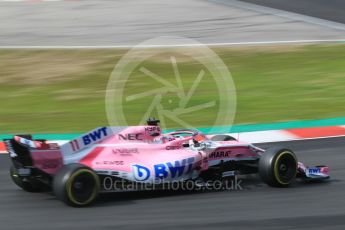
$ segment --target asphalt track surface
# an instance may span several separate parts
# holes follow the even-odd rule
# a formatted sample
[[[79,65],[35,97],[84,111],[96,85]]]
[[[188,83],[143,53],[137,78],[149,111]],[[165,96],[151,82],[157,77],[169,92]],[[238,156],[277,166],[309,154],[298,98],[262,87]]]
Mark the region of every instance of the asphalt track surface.
[[[278,9],[284,10],[315,17],[342,23],[345,23],[345,1],[341,0],[283,0],[242,0],[242,1],[261,5]]]
[[[239,43],[296,40],[312,40],[345,39],[345,26],[341,25],[341,29],[326,25],[314,24],[314,20],[306,22],[301,18],[276,16],[273,12],[262,12],[248,9],[237,4],[233,5],[231,1],[221,0],[129,0],[116,1],[106,0],[84,0],[76,1],[0,1],[0,46],[101,46],[136,45],[141,42],[160,36],[177,36],[190,38],[202,43]],[[218,4],[223,1],[232,4]]]
[[[244,179],[242,186],[244,190],[233,191],[203,192],[185,192],[181,191],[161,192],[136,192],[106,195],[101,197],[94,206],[86,208],[73,208],[66,206],[55,198],[51,193],[26,193],[15,186],[10,180],[8,173],[9,161],[3,154],[0,158],[0,217],[1,229],[106,229],[215,229],[275,229],[306,229],[321,230],[345,229],[345,201],[344,197],[345,183],[345,137],[338,138],[288,142],[283,145],[294,149],[300,161],[310,164],[325,164],[330,166],[332,179],[328,182],[318,183],[295,183],[292,187],[283,189],[269,187],[262,183],[255,177]],[[261,144],[262,147],[282,144],[276,143],[274,144]]]

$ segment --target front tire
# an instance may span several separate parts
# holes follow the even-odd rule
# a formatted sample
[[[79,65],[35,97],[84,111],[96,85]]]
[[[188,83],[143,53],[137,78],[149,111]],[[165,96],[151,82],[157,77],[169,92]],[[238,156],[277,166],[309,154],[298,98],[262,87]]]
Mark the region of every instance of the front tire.
[[[100,181],[98,175],[91,169],[83,165],[79,164],[70,164],[64,166],[55,176],[53,182],[53,190],[57,198],[62,201],[68,205],[76,207],[81,207],[89,205],[97,198],[100,188]]]
[[[295,155],[291,150],[285,148],[275,147],[277,148],[272,148],[265,151],[261,157],[259,161],[259,174],[261,179],[267,184],[274,187],[287,187],[293,182],[296,177],[297,171],[297,163],[298,165],[297,159]]]

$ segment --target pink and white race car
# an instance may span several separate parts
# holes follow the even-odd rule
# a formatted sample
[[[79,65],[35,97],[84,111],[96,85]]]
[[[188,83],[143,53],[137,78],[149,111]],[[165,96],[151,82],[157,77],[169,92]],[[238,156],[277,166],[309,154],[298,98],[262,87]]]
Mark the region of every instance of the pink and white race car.
[[[172,183],[182,183],[194,181],[201,187],[203,182],[228,179],[236,175],[258,173],[262,181],[271,186],[286,187],[290,185],[296,177],[311,180],[320,180],[329,178],[327,166],[307,167],[298,161],[293,151],[283,147],[276,147],[265,150],[248,143],[243,143],[228,135],[217,135],[209,137],[196,130],[180,130],[162,135],[161,129],[158,125],[159,121],[154,119],[149,119],[147,125],[143,126],[117,127],[104,127],[98,128],[64,144],[60,145],[42,140],[33,140],[31,135],[18,135],[10,139],[4,140],[13,164],[10,171],[13,182],[26,191],[33,192],[41,191],[47,188],[52,188],[56,197],[71,206],[86,206],[93,202],[100,192],[107,192],[111,183],[146,185],[160,185]],[[118,188],[110,191],[116,191],[122,188]]]

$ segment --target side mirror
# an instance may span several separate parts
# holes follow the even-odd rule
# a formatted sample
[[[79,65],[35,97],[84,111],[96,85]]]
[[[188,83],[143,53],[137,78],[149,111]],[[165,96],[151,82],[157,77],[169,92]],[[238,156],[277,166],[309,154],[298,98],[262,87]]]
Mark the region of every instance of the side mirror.
[[[150,136],[155,137],[160,136],[160,133],[157,132],[155,133],[150,134]]]

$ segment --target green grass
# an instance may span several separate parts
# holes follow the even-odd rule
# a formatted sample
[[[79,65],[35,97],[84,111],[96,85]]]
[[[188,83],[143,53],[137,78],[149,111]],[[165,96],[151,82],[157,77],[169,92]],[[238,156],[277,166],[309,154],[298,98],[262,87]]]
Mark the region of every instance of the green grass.
[[[97,126],[107,125],[104,96],[108,80],[114,67],[126,50],[0,50],[0,96],[1,100],[0,117],[0,133],[14,133],[18,132],[45,133],[81,132],[92,129]],[[319,119],[345,116],[345,45],[337,44],[336,45],[276,46],[236,48],[215,48],[214,50],[223,60],[231,72],[237,91],[237,106],[235,124],[250,124],[300,120]],[[210,101],[216,101],[216,105],[208,109],[200,110],[200,114],[185,114],[182,119],[197,127],[213,125],[219,107],[217,90],[209,72],[205,70],[205,76],[188,105],[191,106]],[[130,80],[126,82],[124,96],[144,92],[148,89],[159,88],[161,84],[146,76],[136,68],[130,75]],[[162,55],[147,61],[141,65],[163,77],[169,82],[174,83],[174,74],[168,55]],[[137,124],[154,97],[148,97],[126,102],[124,113],[128,124]],[[200,64],[183,56],[177,56],[177,61],[185,90],[189,89],[201,68]],[[179,98],[171,91],[164,96],[161,104],[167,111],[178,107]],[[166,119],[168,129],[180,126],[172,120]]]

